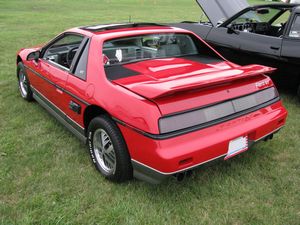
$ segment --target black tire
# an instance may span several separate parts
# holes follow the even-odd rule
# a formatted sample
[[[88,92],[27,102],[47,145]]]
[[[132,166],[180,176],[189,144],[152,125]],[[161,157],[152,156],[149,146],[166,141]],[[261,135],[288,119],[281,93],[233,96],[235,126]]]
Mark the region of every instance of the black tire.
[[[90,123],[88,127],[88,141],[89,151],[92,161],[99,172],[106,178],[112,181],[117,182],[124,182],[128,180],[132,179],[133,173],[130,156],[129,155],[126,144],[124,140],[120,131],[114,122],[106,115],[102,115],[93,119]],[[102,148],[98,147],[100,142],[103,140],[102,135],[110,139],[104,138],[105,141],[109,140],[108,144],[104,144]],[[111,145],[115,155],[112,154],[112,149],[110,153],[105,153],[105,148],[109,149]],[[111,162],[115,159],[115,164]],[[100,151],[97,149],[103,149]],[[98,139],[101,137],[101,140]]]
[[[17,66],[17,71],[18,85],[20,93],[23,99],[24,99],[27,101],[31,101],[33,100],[33,96],[32,91],[30,87],[30,82],[27,75],[25,68],[22,62],[19,62]]]

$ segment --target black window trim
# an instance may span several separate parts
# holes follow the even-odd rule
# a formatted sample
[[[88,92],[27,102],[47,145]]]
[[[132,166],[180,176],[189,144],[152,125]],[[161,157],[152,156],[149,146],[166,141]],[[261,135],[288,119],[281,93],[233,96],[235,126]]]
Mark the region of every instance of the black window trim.
[[[81,43],[75,56],[74,57],[72,64],[70,68],[69,74],[75,76],[75,77],[84,81],[86,81],[87,75],[83,78],[76,75],[75,72],[82,55],[86,48],[88,48],[88,51],[89,52],[90,42],[90,38],[86,37],[85,36]],[[89,60],[87,59],[86,64],[86,68]],[[88,57],[89,53],[88,53],[87,56]]]

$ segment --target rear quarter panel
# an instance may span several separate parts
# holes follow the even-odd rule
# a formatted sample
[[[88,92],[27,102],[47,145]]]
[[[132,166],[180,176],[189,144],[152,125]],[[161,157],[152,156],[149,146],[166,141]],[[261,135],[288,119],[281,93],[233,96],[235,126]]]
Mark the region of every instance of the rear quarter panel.
[[[121,86],[114,84],[107,79],[104,69],[102,57],[102,48],[103,40],[97,36],[93,36],[90,47],[87,74],[87,82],[93,93],[89,93],[86,88],[82,94],[85,94],[84,98],[92,105],[96,105],[99,106],[105,110],[113,117],[124,122],[129,125],[146,132],[158,134],[158,119],[161,115],[161,114],[156,104],[121,87]]]

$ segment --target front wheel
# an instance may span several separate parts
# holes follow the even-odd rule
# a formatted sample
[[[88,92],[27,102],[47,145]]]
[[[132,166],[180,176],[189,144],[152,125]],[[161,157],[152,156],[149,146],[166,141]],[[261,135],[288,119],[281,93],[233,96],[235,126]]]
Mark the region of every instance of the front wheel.
[[[22,62],[19,62],[17,66],[17,71],[18,85],[20,93],[23,99],[28,100],[26,101],[30,101],[33,99],[32,94],[31,88],[30,87],[30,83],[28,77],[26,73],[25,68]]]
[[[105,115],[101,115],[93,119],[90,123],[88,129],[88,140],[89,150],[92,161],[99,172],[106,178],[112,181],[119,182],[123,182],[131,179],[133,174],[131,162],[127,147],[121,133],[115,123],[109,117]]]

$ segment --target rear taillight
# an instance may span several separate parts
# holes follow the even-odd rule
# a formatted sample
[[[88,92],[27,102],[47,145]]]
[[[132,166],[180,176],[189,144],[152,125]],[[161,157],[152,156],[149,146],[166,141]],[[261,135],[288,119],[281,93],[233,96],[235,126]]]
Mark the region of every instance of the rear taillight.
[[[271,87],[251,94],[212,105],[201,108],[164,117],[159,119],[159,125],[160,133],[163,134],[185,129],[196,126],[199,126],[220,121],[225,118],[232,117],[232,116],[241,114],[243,112],[247,112],[247,110],[254,109],[278,97],[278,93],[275,87]]]

